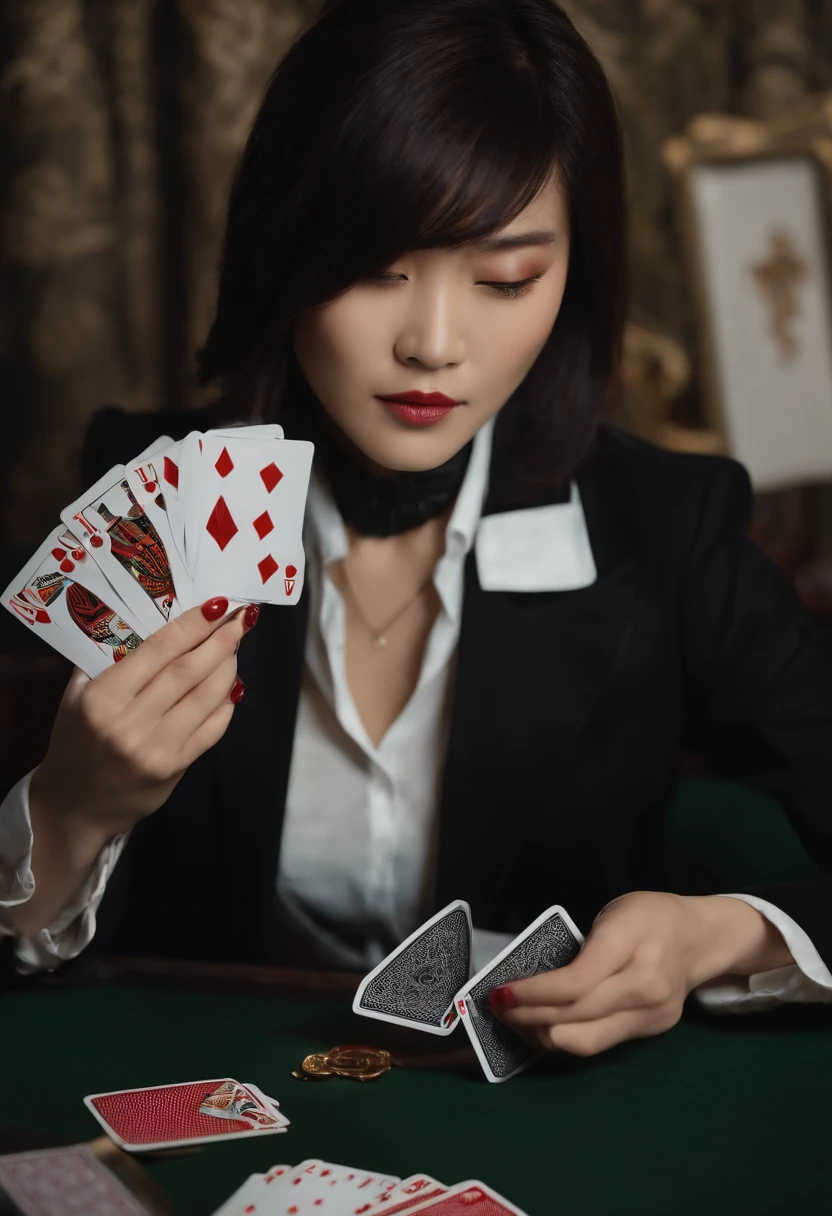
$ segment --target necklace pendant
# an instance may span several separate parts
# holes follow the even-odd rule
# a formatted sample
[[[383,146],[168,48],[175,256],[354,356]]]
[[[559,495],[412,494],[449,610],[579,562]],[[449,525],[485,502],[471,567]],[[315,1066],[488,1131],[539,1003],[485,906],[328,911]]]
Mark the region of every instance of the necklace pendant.
[[[386,646],[387,642],[386,636],[382,634],[378,634],[373,636],[373,643],[376,648],[382,648]]]

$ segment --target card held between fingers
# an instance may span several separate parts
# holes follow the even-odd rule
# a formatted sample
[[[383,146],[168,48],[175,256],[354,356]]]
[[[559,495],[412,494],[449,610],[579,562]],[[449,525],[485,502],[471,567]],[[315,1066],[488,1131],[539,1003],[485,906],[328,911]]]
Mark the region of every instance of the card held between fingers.
[[[582,934],[563,908],[557,905],[546,910],[467,983],[457,995],[457,1008],[487,1079],[493,1082],[505,1081],[527,1068],[544,1053],[530,1046],[492,1012],[488,1000],[489,994],[494,988],[565,966],[575,958],[584,942]]]

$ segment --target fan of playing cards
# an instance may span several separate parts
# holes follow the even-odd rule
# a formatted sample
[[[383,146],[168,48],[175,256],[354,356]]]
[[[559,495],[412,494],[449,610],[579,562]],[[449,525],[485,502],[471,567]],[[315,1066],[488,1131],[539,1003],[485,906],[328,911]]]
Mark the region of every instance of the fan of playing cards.
[[[357,1014],[443,1036],[451,1033],[461,1018],[488,1081],[502,1082],[522,1071],[544,1054],[531,1047],[491,1012],[487,995],[497,987],[567,965],[579,952],[585,938],[561,906],[553,906],[543,913],[472,978],[472,927],[470,906],[459,899],[445,907],[412,934],[360,982],[352,1007]]]
[[[401,1180],[311,1158],[297,1166],[275,1165],[264,1174],[253,1174],[212,1216],[311,1216],[393,1216],[400,1213],[429,1213],[433,1216],[459,1216],[470,1213],[480,1216],[525,1216],[520,1210],[483,1183],[471,1180],[449,1187],[426,1174],[417,1174]]]
[[[117,465],[61,513],[62,526],[56,527],[4,592],[4,605],[91,678],[118,661],[168,621],[207,598],[222,594],[232,603],[296,604],[302,592],[304,572],[302,525],[314,446],[310,442],[285,440],[279,425],[256,425],[191,433],[178,443],[164,435],[127,465]]]

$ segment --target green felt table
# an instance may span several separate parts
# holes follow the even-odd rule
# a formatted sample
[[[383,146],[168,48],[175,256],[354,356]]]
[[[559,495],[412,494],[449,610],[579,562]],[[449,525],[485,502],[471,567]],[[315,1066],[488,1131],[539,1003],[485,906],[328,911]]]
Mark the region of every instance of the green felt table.
[[[706,1015],[689,1000],[682,1021],[666,1034],[623,1044],[588,1060],[557,1053],[506,1084],[488,1084],[477,1069],[451,1059],[437,1067],[397,1067],[376,1082],[301,1083],[289,1075],[306,1053],[357,1042],[439,1051],[466,1043],[461,1027],[445,1042],[353,1016],[347,976],[296,984],[288,974],[256,969],[143,965],[112,973],[109,983],[53,980],[39,988],[7,991],[0,999],[4,1097],[0,1125],[66,1142],[98,1137],[100,1129],[81,1101],[86,1093],[227,1075],[255,1083],[278,1098],[292,1125],[285,1135],[208,1145],[182,1156],[146,1160],[148,1172],[180,1216],[208,1216],[248,1175],[274,1164],[316,1157],[403,1176],[422,1169],[448,1183],[478,1177],[505,1194],[532,1216],[621,1216],[810,1214],[832,1211],[832,1006],[813,1005],[739,1016]],[[738,817],[755,808],[757,827],[770,814],[768,852],[755,856],[756,878],[805,872],[812,868],[777,809],[727,787],[699,783],[695,788],[723,824],[729,802]],[[678,803],[683,822],[692,792],[690,786]]]
[[[305,1053],[341,1042],[380,1040],[342,1001],[132,987],[113,987],[8,994],[0,1006],[0,1037],[12,1050],[4,1050],[5,1119],[13,1109],[16,1127],[48,1130],[67,1141],[93,1138],[100,1130],[80,1100],[86,1093],[227,1075],[255,1082],[279,1099],[292,1124],[285,1135],[208,1145],[191,1154],[147,1163],[150,1174],[181,1215],[206,1216],[253,1171],[314,1157],[405,1176],[422,1169],[447,1182],[481,1178],[534,1216],[560,1213],[584,1216],[750,1213],[818,1213],[832,1211],[832,1150],[829,1090],[832,1073],[832,1013],[816,1008],[719,1020],[688,1017],[664,1036],[634,1041],[590,1059],[556,1056],[505,1084],[490,1085],[471,1069],[395,1069],[376,1082],[299,1083],[289,1075]]]

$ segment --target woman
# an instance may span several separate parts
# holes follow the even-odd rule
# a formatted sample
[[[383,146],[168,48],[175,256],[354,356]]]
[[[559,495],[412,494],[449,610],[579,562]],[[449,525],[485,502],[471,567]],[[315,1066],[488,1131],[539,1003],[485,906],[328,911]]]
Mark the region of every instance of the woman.
[[[87,947],[176,957],[291,961],[367,970],[432,911],[458,896],[471,902],[480,957],[557,901],[590,937],[570,966],[496,991],[501,1016],[535,1042],[584,1055],[671,1027],[693,988],[753,1003],[757,975],[784,999],[825,1000],[832,994],[832,878],[693,897],[663,890],[658,827],[674,790],[682,747],[696,741],[736,776],[778,796],[820,865],[832,856],[831,665],[789,587],[745,537],[752,495],[745,471],[732,460],[664,453],[601,422],[615,381],[624,309],[623,175],[619,127],[604,73],[565,15],[548,0],[345,0],[328,8],[279,65],[257,117],[231,197],[217,314],[202,357],[202,378],[223,388],[214,417],[281,420],[288,437],[316,440],[316,468],[306,514],[307,592],[292,612],[252,606],[229,617],[221,595],[163,628],[111,671],[70,681],[43,764],[10,795],[5,807],[5,917],[22,967],[54,965]],[[145,441],[136,424],[106,461],[122,459]],[[418,393],[450,399],[440,408],[400,400]]]

